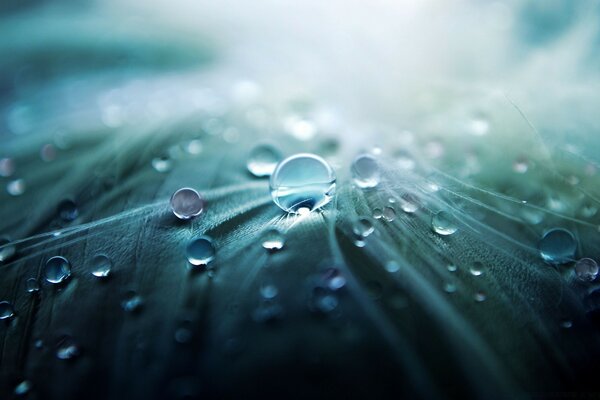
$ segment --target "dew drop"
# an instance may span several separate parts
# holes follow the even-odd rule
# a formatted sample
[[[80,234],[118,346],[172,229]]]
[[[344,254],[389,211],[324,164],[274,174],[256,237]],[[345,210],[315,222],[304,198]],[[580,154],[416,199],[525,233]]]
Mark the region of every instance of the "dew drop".
[[[56,358],[63,360],[71,360],[78,357],[81,353],[81,349],[71,336],[64,335],[57,341],[56,350]]]
[[[563,264],[573,260],[574,258],[577,247],[577,243],[575,238],[571,232],[561,228],[556,228],[550,230],[544,234],[538,245],[541,257],[546,262],[550,264]]]
[[[346,278],[342,274],[338,268],[332,267],[328,267],[323,273],[322,277],[326,288],[330,290],[336,291],[342,289],[346,284]]]
[[[92,270],[91,274],[98,278],[107,278],[111,273],[112,266],[112,262],[110,258],[103,254],[99,254],[94,256],[92,260]]]
[[[450,264],[447,266],[447,270],[450,272],[456,272],[457,270],[457,266],[452,264]]]
[[[469,128],[471,133],[476,136],[483,136],[487,134],[490,128],[490,124],[488,120],[482,115],[478,115],[471,119]]]
[[[380,183],[380,172],[378,163],[375,157],[369,154],[361,154],[355,158],[352,164],[351,170],[354,182],[360,188],[374,188]]]
[[[54,160],[55,160],[57,154],[56,149],[53,144],[46,144],[41,148],[40,152],[40,156],[43,162],[50,162]]]
[[[457,289],[455,284],[451,283],[446,283],[444,286],[444,291],[448,293],[452,293],[456,292]]]
[[[476,262],[470,267],[469,272],[474,276],[481,276],[483,273],[483,264],[480,262]]]
[[[387,206],[389,207],[384,207],[383,212],[383,219],[388,222],[392,222],[395,220],[396,216],[396,212],[393,207],[391,207]]]
[[[263,177],[270,176],[274,171],[278,163],[282,158],[281,153],[271,145],[258,145],[250,153],[247,162],[247,170],[253,175],[257,177]]]
[[[302,153],[287,158],[278,164],[270,179],[270,188],[273,201],[283,210],[289,213],[298,213],[302,210],[311,211],[322,207],[330,202],[335,192],[336,184],[336,179],[334,171],[321,157],[312,154]]]
[[[71,200],[67,199],[61,202],[58,207],[58,213],[61,219],[66,222],[70,222],[76,220],[79,215],[79,211],[75,202]]]
[[[13,159],[9,158],[3,158],[1,159],[0,160],[0,176],[3,177],[10,177],[15,171],[15,163]]]
[[[44,275],[47,282],[54,284],[59,284],[64,282],[70,277],[71,273],[71,267],[70,262],[65,258],[60,256],[56,256],[51,258],[46,262],[44,271]]]
[[[400,197],[399,202],[400,208],[406,213],[415,213],[420,207],[420,203],[417,197],[409,193],[406,193]]]
[[[383,213],[382,209],[378,208],[375,208],[373,211],[373,218],[377,219],[381,219],[383,217]]]
[[[285,239],[283,233],[279,229],[275,228],[270,228],[264,233],[263,238],[262,247],[270,252],[274,252],[282,249],[285,243]]]
[[[328,314],[332,312],[337,308],[339,303],[338,299],[336,295],[320,287],[315,287],[312,291],[309,301],[309,309],[313,312],[324,314]]]
[[[571,320],[565,319],[564,319],[560,321],[560,327],[564,329],[568,329],[572,328],[573,324]]]
[[[477,302],[482,302],[486,300],[486,298],[487,298],[485,293],[481,291],[479,291],[474,294],[474,300]]]
[[[356,236],[360,239],[366,238],[372,234],[375,230],[373,223],[367,218],[361,218],[356,221],[353,227],[353,231]]]
[[[157,172],[164,173],[170,171],[172,168],[172,163],[171,159],[167,156],[162,156],[160,157],[154,158],[151,162],[152,166]]]
[[[8,193],[13,196],[18,196],[22,195],[25,191],[26,189],[26,185],[24,180],[22,179],[17,179],[8,183],[6,187]]]
[[[26,282],[26,291],[29,293],[36,293],[40,290],[40,286],[38,280],[34,278],[28,278]]]
[[[400,268],[400,265],[395,261],[390,261],[385,264],[385,268],[387,272],[393,273],[398,272]]]
[[[130,289],[125,295],[121,303],[121,306],[124,311],[131,313],[135,313],[140,311],[143,306],[144,302],[141,296],[140,296],[134,291]]]
[[[444,211],[440,211],[433,215],[431,223],[433,230],[437,233],[444,236],[451,235],[455,233],[458,229],[454,221],[454,218],[448,213]]]
[[[30,381],[26,380],[24,380],[17,385],[14,390],[14,394],[17,396],[25,396],[31,391],[32,385]]]
[[[191,240],[188,244],[186,250],[186,255],[189,263],[195,266],[205,266],[209,264],[215,257],[216,252],[214,246],[212,239],[206,236],[202,236]]]
[[[261,296],[265,299],[271,299],[275,298],[278,294],[278,292],[279,292],[277,287],[271,284],[268,284],[261,286],[260,291]]]
[[[592,259],[588,258],[581,258],[576,262],[575,267],[575,271],[577,276],[579,280],[587,282],[592,282],[597,278],[599,271],[599,267],[596,261]]]
[[[10,239],[6,237],[2,237],[1,239],[0,237],[0,263],[6,262],[14,256],[16,252],[16,248],[14,244],[12,244]]]
[[[15,316],[13,305],[10,302],[6,301],[0,301],[0,320],[8,320]]]
[[[199,215],[203,212],[205,204],[204,200],[200,194],[195,190],[191,188],[181,188],[173,194],[170,200],[170,206],[173,213],[178,219],[187,220],[193,218]]]
[[[527,159],[523,157],[519,157],[514,161],[513,166],[513,171],[520,174],[523,174],[527,172],[529,168],[528,160]]]

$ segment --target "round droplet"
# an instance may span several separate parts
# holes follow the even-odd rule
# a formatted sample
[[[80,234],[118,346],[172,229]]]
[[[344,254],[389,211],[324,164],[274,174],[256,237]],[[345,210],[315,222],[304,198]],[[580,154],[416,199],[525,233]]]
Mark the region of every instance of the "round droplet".
[[[399,204],[401,209],[406,213],[414,213],[419,210],[420,204],[418,198],[413,195],[409,193],[406,193],[401,196],[399,200]]]
[[[17,385],[14,390],[14,394],[17,396],[25,396],[31,391],[32,385],[30,381],[26,380],[24,380]]]
[[[184,148],[187,153],[191,155],[197,155],[201,153],[203,148],[201,140],[197,139],[193,139],[184,144]]]
[[[389,273],[394,273],[399,271],[400,267],[399,263],[398,263],[395,261],[390,261],[386,263],[385,266],[386,271],[391,272]]]
[[[285,242],[285,238],[283,234],[279,229],[275,228],[270,228],[265,232],[263,236],[262,247],[271,252],[277,251],[282,249]]]
[[[56,358],[63,360],[70,360],[75,358],[79,356],[81,352],[80,348],[71,336],[64,335],[57,341],[56,352]]]
[[[513,166],[513,171],[520,174],[523,174],[527,172],[529,168],[529,164],[527,159],[523,157],[519,157],[514,161]]]
[[[0,263],[6,262],[7,261],[15,255],[16,251],[16,247],[12,244],[10,239],[6,237],[2,237],[1,239],[0,237]]]
[[[572,320],[564,319],[560,321],[560,327],[564,329],[568,329],[572,328],[573,324]]]
[[[153,159],[151,163],[153,168],[158,172],[163,173],[170,171],[172,168],[172,163],[171,159],[167,156],[161,156],[163,157],[158,157]]]
[[[339,269],[334,267],[331,267],[326,269],[323,273],[322,278],[324,282],[324,285],[327,289],[335,291],[339,290],[346,285],[346,280]]]
[[[282,157],[278,150],[269,145],[258,145],[250,152],[247,163],[247,168],[250,173],[257,177],[264,177],[269,176],[272,174]]]
[[[40,155],[41,159],[45,162],[49,162],[53,161],[56,157],[57,154],[56,149],[53,144],[46,144],[41,148],[40,153]]]
[[[40,286],[38,280],[34,278],[29,278],[26,282],[26,291],[29,293],[36,293],[40,290]]]
[[[14,308],[12,304],[10,302],[6,301],[0,301],[0,320],[6,320],[10,319],[15,316],[14,312]]]
[[[434,231],[439,234],[445,236],[454,234],[458,229],[455,223],[454,219],[452,215],[444,211],[440,211],[433,215],[431,224]]]
[[[387,206],[389,207],[384,207],[383,212],[383,219],[388,222],[392,222],[395,220],[396,216],[396,212],[394,208]]]
[[[6,187],[8,193],[13,196],[18,196],[22,195],[25,191],[26,187],[25,181],[22,179],[17,179],[8,183]]]
[[[362,154],[355,158],[352,164],[351,170],[354,182],[359,188],[372,188],[377,186],[380,181],[380,170],[376,158],[369,154]]]
[[[378,208],[375,208],[373,211],[373,218],[377,219],[381,219],[383,217],[383,213],[382,209]]]
[[[58,213],[61,219],[66,222],[70,222],[76,220],[79,215],[79,211],[75,202],[71,200],[67,199],[61,202],[58,207]]]
[[[0,176],[5,177],[10,177],[15,171],[15,163],[13,159],[9,158],[3,158],[1,159],[0,160]]]
[[[92,260],[92,272],[91,270],[92,275],[98,278],[106,278],[110,275],[112,267],[112,260],[105,255],[100,254],[95,256]]]
[[[70,262],[65,258],[60,256],[56,256],[51,258],[46,262],[44,271],[44,275],[47,282],[54,284],[59,284],[65,281],[70,277],[71,273],[71,267]]]
[[[171,198],[170,205],[173,213],[178,219],[187,220],[200,215],[204,209],[204,200],[200,194],[195,190],[191,188],[181,188],[174,193]]]
[[[561,228],[556,228],[546,232],[540,241],[538,246],[542,259],[549,264],[563,264],[572,261],[574,258],[577,247],[577,243],[575,238],[571,232]]]
[[[457,270],[457,266],[452,264],[450,264],[447,266],[447,270],[450,272],[456,272]]]
[[[140,296],[134,291],[130,289],[125,295],[121,303],[121,306],[123,310],[130,313],[134,313],[138,312],[142,309],[144,302],[141,296]]]
[[[262,286],[261,285],[260,292],[261,296],[266,299],[272,299],[276,297],[278,293],[279,292],[277,287],[271,284],[267,284]]]
[[[456,292],[457,289],[455,284],[451,283],[446,283],[444,286],[444,291],[448,293],[452,293]]]
[[[594,281],[597,277],[599,272],[599,267],[596,261],[592,259],[588,258],[582,258],[577,261],[575,265],[575,271],[578,278],[579,279],[586,282],[590,282]]]
[[[312,154],[301,153],[287,158],[278,164],[270,178],[270,188],[273,201],[283,210],[289,213],[297,213],[315,210],[322,207],[330,202],[335,192],[336,180],[334,171],[322,158]]]
[[[215,257],[216,252],[212,240],[208,237],[202,236],[191,240],[188,244],[186,250],[186,255],[189,263],[195,266],[205,266],[209,264]]]
[[[331,313],[333,311],[338,307],[338,299],[336,295],[329,291],[319,286],[313,288],[309,301],[309,309],[313,312],[325,314]]]
[[[375,230],[373,223],[367,218],[361,218],[356,221],[353,227],[353,231],[356,236],[361,239],[370,236]]]
[[[480,262],[475,262],[470,268],[469,270],[472,276],[481,276],[483,273],[483,264]]]
[[[474,294],[474,300],[477,302],[481,302],[485,301],[487,297],[486,296],[484,292],[480,291],[479,291]]]

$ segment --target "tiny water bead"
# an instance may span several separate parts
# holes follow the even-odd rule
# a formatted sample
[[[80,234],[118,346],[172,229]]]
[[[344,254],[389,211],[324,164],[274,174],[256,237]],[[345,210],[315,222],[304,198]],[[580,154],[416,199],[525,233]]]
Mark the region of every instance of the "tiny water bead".
[[[396,216],[396,212],[394,208],[387,206],[389,207],[384,207],[382,217],[383,215],[383,219],[388,222],[392,222],[395,220]]]
[[[112,264],[111,259],[106,256],[107,255],[99,254],[94,256],[92,260],[92,270],[91,274],[98,278],[107,278],[111,274]]]
[[[586,282],[590,282],[594,281],[597,277],[599,272],[599,267],[596,261],[592,259],[588,258],[581,258],[576,262],[575,267],[575,272],[578,278],[582,281]]]
[[[214,246],[212,239],[206,236],[202,236],[191,240],[188,244],[186,250],[186,255],[189,263],[195,266],[205,266],[209,264],[215,257],[216,252]]]
[[[564,264],[573,260],[574,258],[577,247],[577,241],[570,231],[560,228],[556,228],[550,230],[544,234],[538,245],[538,248],[541,256],[544,261],[550,264]]]
[[[475,293],[473,299],[477,302],[481,302],[485,301],[487,297],[485,293],[481,291],[479,291]]]
[[[451,283],[446,283],[444,286],[444,291],[448,293],[452,293],[456,292],[457,289],[455,284]]]
[[[328,290],[336,291],[342,289],[346,284],[346,279],[338,268],[334,267],[328,267],[323,273],[321,277],[324,285]]]
[[[79,211],[77,206],[75,202],[71,200],[67,199],[61,202],[58,207],[58,213],[61,219],[66,222],[70,222],[76,220],[79,215]]]
[[[377,219],[381,219],[383,217],[383,213],[382,209],[378,208],[374,208],[376,209],[373,209],[373,218]]]
[[[356,236],[360,239],[366,238],[372,234],[375,230],[373,223],[367,218],[359,218],[355,223],[353,227],[353,231]]]
[[[14,394],[17,396],[25,396],[31,391],[32,385],[30,381],[26,380],[24,380],[17,385],[14,390]]]
[[[414,213],[420,209],[420,203],[417,197],[411,194],[407,193],[400,197],[399,202],[400,207],[402,211],[409,214]]]
[[[25,181],[22,179],[17,179],[12,181],[7,184],[6,189],[9,194],[13,196],[18,196],[22,195],[25,191],[26,187]]]
[[[283,210],[289,213],[296,213],[300,214],[321,208],[331,201],[335,193],[336,179],[333,169],[320,157],[313,154],[302,153],[287,158],[278,164],[270,178],[270,188],[273,201]]]
[[[34,278],[28,278],[25,285],[26,287],[26,291],[31,294],[36,293],[40,290],[40,286],[38,280]]]
[[[12,244],[10,239],[6,237],[1,237],[0,240],[0,263],[6,262],[14,256],[16,252],[16,247]]]
[[[270,252],[274,252],[282,249],[285,243],[285,239],[283,233],[279,229],[275,228],[270,228],[265,232],[263,236],[262,247]]]
[[[458,229],[454,220],[454,218],[450,213],[443,211],[439,211],[433,215],[431,223],[433,230],[440,235],[445,236],[454,234]]]
[[[380,171],[378,163],[375,157],[369,154],[361,154],[354,159],[351,168],[353,179],[357,186],[364,189],[376,187],[380,182]]]
[[[271,145],[258,145],[250,152],[247,163],[247,168],[250,173],[256,177],[266,177],[271,175],[275,169],[278,163],[282,158],[281,153]]]
[[[135,291],[129,289],[125,295],[121,304],[122,309],[127,312],[131,313],[135,313],[140,311],[144,303],[142,297],[138,295]]]
[[[163,173],[170,171],[172,168],[172,163],[171,159],[167,156],[162,156],[160,157],[154,158],[151,163],[153,168],[158,172]]]
[[[12,318],[15,314],[14,313],[14,308],[12,304],[10,302],[6,301],[0,301],[0,320],[8,320]]]
[[[71,360],[78,357],[81,353],[81,350],[79,346],[71,336],[67,335],[63,335],[57,342],[56,349],[56,357],[61,360]]]
[[[56,256],[51,258],[46,262],[44,270],[44,276],[46,281],[53,284],[59,284],[65,281],[70,277],[71,273],[71,267],[70,262],[65,258],[60,256]]]
[[[398,272],[400,268],[400,265],[395,261],[390,261],[386,263],[384,267],[385,267],[386,271],[393,273]]]
[[[188,220],[199,215],[203,212],[205,203],[201,195],[195,190],[191,188],[181,188],[173,194],[170,200],[170,206],[173,213],[177,218],[184,220]]]
[[[278,294],[278,292],[279,292],[277,287],[271,284],[268,284],[261,286],[260,291],[261,296],[265,299],[271,299],[275,298]]]

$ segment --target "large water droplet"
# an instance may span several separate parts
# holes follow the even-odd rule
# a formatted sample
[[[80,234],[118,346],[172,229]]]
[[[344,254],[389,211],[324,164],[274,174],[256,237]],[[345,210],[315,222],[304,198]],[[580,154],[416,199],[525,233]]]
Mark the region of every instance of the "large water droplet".
[[[353,231],[356,236],[361,239],[370,236],[375,230],[373,223],[367,218],[359,218],[355,223],[353,227]]]
[[[111,259],[106,256],[107,255],[99,254],[92,259],[92,272],[91,270],[92,275],[98,278],[105,278],[109,277],[112,267],[112,263]]]
[[[581,258],[576,262],[575,267],[575,271],[578,278],[579,279],[586,282],[590,282],[594,281],[597,277],[599,272],[599,267],[595,260],[588,258]]]
[[[79,213],[76,203],[72,200],[66,199],[61,202],[58,207],[58,213],[61,219],[66,222],[70,222],[75,220],[78,217]]]
[[[272,174],[282,157],[280,152],[272,146],[268,145],[258,145],[250,152],[247,163],[247,168],[250,173],[257,177],[264,177],[269,176]]]
[[[445,236],[453,234],[458,230],[453,216],[447,212],[441,211],[433,215],[431,224],[434,231],[439,234]]]
[[[56,350],[56,357],[62,360],[70,360],[75,358],[79,356],[81,352],[81,349],[72,337],[68,335],[64,335],[57,341]]]
[[[544,234],[538,245],[538,246],[542,259],[548,263],[553,264],[563,264],[573,260],[574,258],[577,247],[577,243],[572,233],[562,228],[555,228]]]
[[[47,282],[54,284],[59,284],[65,281],[70,277],[71,273],[71,267],[70,262],[65,258],[60,256],[56,256],[51,258],[46,262],[44,271],[44,275]]]
[[[289,213],[300,213],[320,208],[330,202],[335,192],[336,180],[334,171],[322,158],[312,154],[302,153],[287,158],[278,164],[270,179],[270,187],[273,200],[280,208]]]
[[[369,154],[363,154],[356,157],[353,162],[351,168],[353,179],[356,185],[361,188],[372,188],[377,186],[380,181],[380,170],[376,158]]]
[[[275,228],[270,228],[263,234],[263,238],[262,247],[269,251],[274,252],[282,249],[284,245],[285,241],[284,235],[279,229]]]
[[[191,188],[181,188],[172,195],[170,202],[171,209],[175,216],[183,220],[187,220],[197,216],[204,210],[204,200],[200,194],[195,190]]]
[[[202,236],[191,240],[188,244],[186,250],[186,255],[189,263],[195,266],[205,266],[209,264],[215,257],[216,252],[213,244],[212,239],[206,236]]]
[[[11,258],[13,257],[16,252],[16,247],[12,244],[10,239],[6,237],[2,237],[1,239],[0,237],[0,263],[2,263],[7,261]]]
[[[12,304],[10,302],[6,301],[0,301],[0,320],[6,320],[11,319],[14,315],[14,308]]]

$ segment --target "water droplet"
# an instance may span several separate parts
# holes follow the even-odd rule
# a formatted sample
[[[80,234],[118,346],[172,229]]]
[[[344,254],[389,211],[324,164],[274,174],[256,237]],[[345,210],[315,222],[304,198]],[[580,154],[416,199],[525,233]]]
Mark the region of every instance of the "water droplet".
[[[29,278],[26,282],[26,291],[29,293],[36,293],[40,290],[40,286],[38,280],[34,278]]]
[[[40,156],[43,162],[50,162],[54,160],[55,160],[57,154],[56,149],[52,144],[46,144],[41,148],[40,152]]]
[[[448,293],[452,293],[456,292],[457,289],[455,284],[451,283],[446,283],[444,286],[444,291]]]
[[[106,256],[107,255],[99,254],[94,256],[92,260],[92,275],[98,278],[106,278],[110,275],[112,267],[112,263],[111,259]]]
[[[25,191],[26,187],[25,181],[22,179],[17,179],[8,183],[6,187],[8,193],[13,196],[18,196],[22,195]]]
[[[205,203],[201,195],[195,190],[191,188],[181,188],[173,194],[170,200],[170,206],[174,215],[178,218],[183,220],[187,220],[197,216],[203,212]]]
[[[483,270],[484,268],[482,263],[480,262],[476,262],[470,267],[470,271],[471,275],[476,276],[480,276],[483,274]]]
[[[514,161],[513,166],[513,171],[520,174],[523,174],[527,172],[529,168],[529,164],[527,159],[523,157],[519,157]]]
[[[377,219],[381,219],[383,216],[383,211],[379,208],[375,208],[373,211],[373,218]]]
[[[0,320],[6,320],[10,319],[15,315],[14,312],[14,308],[12,304],[10,302],[6,301],[0,301]]]
[[[573,260],[574,258],[577,247],[577,243],[575,238],[571,232],[561,228],[556,228],[550,230],[544,234],[538,245],[541,257],[546,262],[550,264],[563,264]]]
[[[30,381],[26,380],[24,380],[17,385],[14,390],[14,394],[17,396],[23,396],[27,395],[30,391],[32,387],[32,385]]]
[[[151,163],[153,168],[158,172],[163,173],[170,171],[172,168],[172,163],[171,159],[167,156],[162,156],[160,157],[154,158]]]
[[[419,199],[415,196],[409,193],[406,193],[401,196],[399,200],[400,208],[406,213],[415,213],[420,207],[420,203]]]
[[[135,313],[140,311],[143,306],[144,302],[141,296],[139,296],[135,291],[131,290],[126,293],[122,302],[121,301],[121,306],[124,311],[131,313]]]
[[[302,209],[310,211],[320,208],[330,202],[335,192],[336,182],[335,173],[325,160],[313,154],[302,153],[287,158],[278,164],[270,179],[270,189],[273,200],[280,208],[289,213],[299,213]]]
[[[377,186],[380,181],[380,170],[376,158],[369,154],[362,154],[355,158],[352,164],[351,170],[354,182],[359,188],[372,188]]]
[[[276,228],[270,228],[264,233],[263,238],[262,247],[269,251],[274,252],[282,249],[285,242],[285,238],[282,232]]]
[[[58,213],[61,219],[66,222],[70,222],[75,220],[79,216],[79,212],[76,204],[73,200],[66,199],[61,202],[58,207]]]
[[[383,219],[387,221],[388,222],[392,222],[395,220],[396,216],[396,212],[393,207],[384,207],[383,212]]]
[[[452,264],[450,264],[447,266],[447,270],[450,272],[456,272],[457,270],[457,266]]]
[[[400,169],[407,170],[407,171],[414,170],[416,166],[416,163],[414,159],[411,154],[405,151],[401,150],[402,151],[397,151],[394,155],[396,160],[396,164]]]
[[[454,234],[458,229],[455,223],[452,215],[444,211],[440,211],[433,215],[431,224],[434,231],[439,234],[445,236]]]
[[[560,327],[564,329],[568,329],[572,328],[573,324],[571,320],[566,319],[562,319],[560,323]]]
[[[201,153],[203,148],[201,140],[197,139],[193,139],[184,144],[184,148],[187,153],[191,155],[197,155]]]
[[[56,350],[56,358],[63,360],[69,360],[73,359],[77,357],[82,353],[80,348],[71,336],[64,335],[57,341]]]
[[[483,136],[487,134],[490,128],[490,124],[486,117],[482,115],[478,115],[471,119],[470,124],[470,131],[472,135],[479,136]]]
[[[481,302],[485,301],[487,297],[486,296],[484,292],[480,291],[479,291],[474,294],[474,300],[477,302]]]
[[[278,163],[282,157],[280,152],[272,146],[268,145],[258,145],[250,152],[247,163],[247,168],[250,173],[257,177],[263,177],[270,176],[274,171]]]
[[[47,282],[54,284],[59,284],[64,282],[70,277],[71,273],[71,267],[70,262],[65,258],[60,256],[56,256],[51,258],[46,262],[44,271],[44,275]]]
[[[1,159],[0,160],[0,176],[3,177],[10,177],[15,171],[15,163],[13,159],[9,158],[3,158]]]
[[[313,122],[305,119],[300,118],[297,116],[291,116],[286,119],[285,124],[285,130],[299,140],[303,141],[307,141],[312,139],[317,133],[316,127]]]
[[[7,261],[15,255],[16,251],[16,247],[12,244],[10,239],[6,237],[2,237],[1,239],[0,237],[0,263],[2,263]]]
[[[215,257],[216,252],[214,246],[212,239],[206,236],[202,236],[191,240],[187,246],[186,251],[186,255],[189,263],[195,266],[205,266],[209,264]]]
[[[365,238],[371,235],[375,230],[373,223],[367,218],[364,217],[357,220],[353,227],[353,231],[356,236],[360,239]]]
[[[267,284],[262,286],[261,285],[260,292],[261,296],[266,299],[272,299],[276,297],[278,293],[279,292],[277,287],[271,284]]]
[[[330,290],[336,291],[342,289],[346,284],[346,280],[338,268],[332,267],[328,267],[323,273],[322,277],[326,288]]]
[[[400,267],[399,263],[398,263],[395,261],[390,261],[386,263],[385,266],[386,271],[391,272],[389,273],[394,273],[399,271]]]
[[[314,287],[308,303],[310,311],[325,314],[331,313],[333,311],[338,307],[339,302],[337,296],[332,293],[321,287]]]
[[[578,278],[579,279],[586,282],[590,282],[594,281],[597,277],[599,272],[599,267],[595,260],[588,258],[581,258],[576,262],[575,267],[575,271]]]

